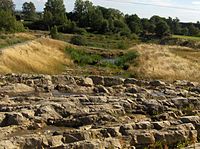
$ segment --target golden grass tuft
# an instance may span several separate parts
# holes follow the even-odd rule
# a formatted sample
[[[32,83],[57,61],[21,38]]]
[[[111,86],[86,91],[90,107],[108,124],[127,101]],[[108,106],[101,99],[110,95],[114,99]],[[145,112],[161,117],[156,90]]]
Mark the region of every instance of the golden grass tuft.
[[[66,48],[66,43],[59,41],[47,38],[41,38],[36,40],[28,42],[24,44],[16,45],[16,46],[5,49],[0,56],[0,72],[3,73],[34,73],[51,74],[55,74],[63,72],[65,68],[65,66],[70,65],[72,65],[72,63],[69,58],[68,58],[64,52],[65,46]]]
[[[21,33],[16,33],[12,35],[15,36],[17,38],[19,38],[28,40],[35,39],[36,38],[34,33],[26,32],[19,32]]]
[[[130,71],[135,72],[138,76],[138,77],[150,79],[161,79],[171,81],[177,80],[181,80],[200,81],[200,52],[189,48],[174,46],[166,46],[151,44],[143,44],[133,47],[133,49],[137,49],[137,50],[140,54],[139,63],[138,67],[132,67],[131,66]]]

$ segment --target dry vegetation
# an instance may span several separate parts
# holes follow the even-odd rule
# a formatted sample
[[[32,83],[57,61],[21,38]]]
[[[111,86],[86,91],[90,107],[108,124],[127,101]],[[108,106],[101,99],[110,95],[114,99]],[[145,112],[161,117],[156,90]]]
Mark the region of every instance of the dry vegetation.
[[[19,73],[35,73],[54,74],[59,73],[63,71],[64,71],[66,65],[70,65],[71,61],[67,58],[64,52],[65,46],[66,48],[66,43],[59,41],[46,38],[39,38],[41,39],[31,41],[24,44],[16,45],[16,46],[5,49],[0,56],[0,72],[3,73],[12,73],[10,72]]]
[[[164,46],[152,44],[142,44],[135,47],[133,47],[133,49],[137,49],[140,54],[139,62],[139,66],[130,68],[131,71],[136,71],[138,76],[139,77],[143,78],[147,78],[162,79],[171,81],[176,80],[183,80],[200,81],[200,61],[199,56],[200,58],[200,52],[189,48],[180,47],[176,46]]]

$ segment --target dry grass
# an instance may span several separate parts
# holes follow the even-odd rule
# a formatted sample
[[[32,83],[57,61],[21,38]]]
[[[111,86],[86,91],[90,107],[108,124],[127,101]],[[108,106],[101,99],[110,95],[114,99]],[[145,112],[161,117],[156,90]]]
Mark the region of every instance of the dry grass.
[[[28,40],[32,40],[32,39],[36,38],[36,34],[28,32],[24,32],[20,33],[17,33],[13,34],[15,37]]]
[[[64,71],[66,65],[70,65],[72,64],[69,58],[65,55],[64,51],[66,44],[66,43],[59,41],[46,38],[43,38],[23,44],[8,48],[1,53],[0,58],[0,73],[31,73],[53,74],[59,73],[63,71]]]
[[[166,46],[156,45],[142,44],[134,47],[133,48],[133,49],[137,49],[140,54],[139,62],[139,66],[137,67],[132,67],[131,66],[130,71],[135,71],[139,77],[143,78],[154,79],[162,79],[170,81],[177,80],[185,80],[196,81],[200,81],[200,52],[196,51],[193,50],[193,49],[175,46]]]

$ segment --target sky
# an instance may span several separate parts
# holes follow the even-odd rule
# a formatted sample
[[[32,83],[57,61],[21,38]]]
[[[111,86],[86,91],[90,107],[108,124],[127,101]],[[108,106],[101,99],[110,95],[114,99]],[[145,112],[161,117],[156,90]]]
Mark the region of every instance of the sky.
[[[200,21],[200,0],[90,0],[94,5],[98,5],[103,6],[109,8],[113,8],[118,9],[124,13],[127,14],[136,14],[141,17],[144,18],[149,18],[154,15],[158,15],[164,17],[169,17],[169,16],[173,18],[177,17],[183,22],[195,22]],[[16,9],[19,10],[21,9],[23,3],[31,1],[35,4],[37,11],[42,11],[45,3],[48,0],[13,0],[16,6]],[[75,0],[64,0],[66,8],[68,12],[73,10]],[[177,9],[147,5],[132,4],[135,3],[135,2],[158,5],[170,7],[175,7],[188,8],[190,9]]]

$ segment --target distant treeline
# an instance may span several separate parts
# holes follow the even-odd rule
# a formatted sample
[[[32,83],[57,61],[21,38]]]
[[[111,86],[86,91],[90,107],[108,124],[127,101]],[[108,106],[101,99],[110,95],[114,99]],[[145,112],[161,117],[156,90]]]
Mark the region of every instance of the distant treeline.
[[[15,12],[15,16],[19,22],[23,20],[24,26],[30,29],[37,30],[49,30],[53,27],[57,26],[56,27],[59,32],[68,33],[77,33],[82,34],[88,32],[103,34],[117,34],[121,36],[125,36],[129,37],[136,34],[140,36],[147,35],[159,37],[167,36],[171,34],[184,35],[196,36],[200,36],[200,23],[181,23],[178,18],[172,19],[171,17],[165,18],[158,16],[153,16],[149,19],[143,18],[139,18],[136,14],[132,15],[124,14],[118,10],[99,6],[94,6],[93,3],[87,0],[76,0],[74,10],[69,13],[66,12],[65,7],[63,0],[48,0],[44,7],[44,11],[37,14],[34,3],[30,2],[26,2],[24,3],[21,11]],[[14,5],[12,0],[0,0],[0,15],[4,15],[6,10],[10,13],[5,15],[8,16],[8,18],[1,16],[0,20],[4,19],[4,21],[0,21],[0,30],[9,30],[7,26],[1,24],[10,18],[9,17],[14,11]]]

